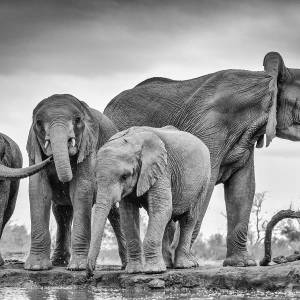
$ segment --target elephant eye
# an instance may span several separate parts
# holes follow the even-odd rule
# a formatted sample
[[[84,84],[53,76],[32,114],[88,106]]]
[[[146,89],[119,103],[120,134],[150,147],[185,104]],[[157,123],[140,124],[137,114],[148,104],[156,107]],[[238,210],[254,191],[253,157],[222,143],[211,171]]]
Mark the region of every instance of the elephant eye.
[[[76,117],[75,118],[74,122],[77,126],[81,121],[81,118],[78,116]]]
[[[36,123],[37,127],[39,127],[39,129],[42,125],[42,121],[41,120],[37,120]]]
[[[121,175],[121,181],[126,181],[131,175],[131,173],[129,172],[127,173],[125,173]]]

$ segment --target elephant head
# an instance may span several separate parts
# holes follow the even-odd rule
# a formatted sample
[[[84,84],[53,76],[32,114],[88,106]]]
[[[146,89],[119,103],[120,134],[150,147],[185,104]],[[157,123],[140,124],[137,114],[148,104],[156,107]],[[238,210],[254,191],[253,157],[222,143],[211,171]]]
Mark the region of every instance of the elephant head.
[[[113,136],[98,152],[96,168],[98,188],[97,193],[97,198],[94,209],[91,240],[87,269],[89,273],[94,270],[97,257],[99,253],[105,224],[108,215],[111,208],[129,194],[135,192],[138,198],[150,190],[154,183],[162,176],[166,176],[167,158],[167,153],[164,144],[160,138],[153,133],[145,131],[136,132],[132,132],[128,129]]]
[[[270,85],[273,101],[270,111],[269,117],[266,130],[267,140],[267,146],[275,136],[294,141],[300,141],[300,69],[292,69],[286,67],[280,54],[276,52],[270,52],[265,56],[263,64],[265,71],[273,77]]]
[[[41,101],[36,107],[33,112],[33,122],[30,131],[27,143],[27,149],[30,160],[34,163],[41,161],[43,157],[48,157],[53,155],[55,165],[59,180],[62,182],[67,182],[71,181],[73,176],[70,161],[70,157],[75,157],[78,163],[83,161],[96,147],[99,129],[99,125],[87,104],[70,95],[63,94],[61,95],[54,95]]]

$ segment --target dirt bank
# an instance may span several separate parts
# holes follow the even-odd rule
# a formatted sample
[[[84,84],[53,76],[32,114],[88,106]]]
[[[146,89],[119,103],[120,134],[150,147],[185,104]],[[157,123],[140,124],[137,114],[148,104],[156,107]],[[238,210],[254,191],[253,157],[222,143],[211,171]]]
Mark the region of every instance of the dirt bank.
[[[124,288],[135,287],[155,289],[166,288],[180,288],[184,287],[193,288],[211,288],[245,290],[268,291],[278,291],[282,290],[291,291],[300,291],[300,261],[291,263],[262,267],[239,268],[208,266],[187,270],[171,270],[162,274],[148,275],[144,274],[130,275],[125,273],[117,266],[98,266],[93,279],[87,280],[85,276],[85,272],[72,272],[60,267],[56,267],[48,271],[27,271],[23,269],[23,263],[13,262],[7,263],[0,268],[0,287],[39,287],[81,285],[89,285],[103,287],[113,287]]]

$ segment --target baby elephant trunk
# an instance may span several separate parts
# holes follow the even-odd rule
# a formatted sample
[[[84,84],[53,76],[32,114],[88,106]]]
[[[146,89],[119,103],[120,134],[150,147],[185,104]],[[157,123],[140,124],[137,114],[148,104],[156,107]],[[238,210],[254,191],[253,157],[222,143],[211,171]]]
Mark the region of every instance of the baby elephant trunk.
[[[108,215],[112,207],[112,202],[108,199],[102,197],[99,192],[97,195],[97,201],[94,207],[94,210],[92,226],[91,240],[90,247],[88,255],[87,264],[87,277],[91,277],[95,268],[97,258],[99,254],[105,226]]]

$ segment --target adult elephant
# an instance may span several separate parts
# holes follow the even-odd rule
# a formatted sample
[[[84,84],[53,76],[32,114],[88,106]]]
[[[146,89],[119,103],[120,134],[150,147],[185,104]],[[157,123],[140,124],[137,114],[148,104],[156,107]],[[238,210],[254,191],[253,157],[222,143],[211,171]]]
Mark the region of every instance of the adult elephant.
[[[35,164],[53,155],[54,163],[44,170],[30,178],[29,185],[29,192],[31,216],[31,246],[30,253],[25,263],[25,269],[34,270],[49,269],[52,265],[67,265],[69,270],[85,270],[90,238],[91,209],[96,195],[96,185],[94,171],[96,152],[117,130],[111,121],[98,111],[91,108],[85,103],[70,95],[62,94],[52,96],[41,101],[33,111],[33,122],[28,136],[27,149],[31,165]],[[125,240],[120,228],[118,208],[113,207],[109,215],[109,219],[116,234],[118,242],[120,255],[123,265],[126,261]],[[55,249],[50,262],[50,247],[49,218],[51,203],[53,213],[57,222],[57,232]],[[73,227],[71,232],[72,218],[73,220]]]
[[[264,72],[258,72],[242,70],[226,70],[202,76],[191,80],[177,81],[164,78],[151,78],[144,81],[132,89],[123,92],[117,96],[109,103],[104,112],[121,131],[132,126],[150,126],[159,127],[167,125],[172,125],[183,131],[187,131],[199,137],[208,146],[211,155],[212,173],[210,187],[206,201],[206,205],[193,237],[196,237],[215,184],[224,183],[227,218],[227,254],[223,266],[250,266],[256,264],[255,260],[248,254],[246,246],[248,225],[255,189],[255,181],[253,155],[254,147],[263,147],[265,134],[267,147],[275,136],[295,141],[300,140],[300,70],[286,67],[280,54],[275,52],[269,52],[264,59]]]
[[[18,146],[14,141],[4,134],[0,133],[0,239],[4,228],[7,222],[8,222],[14,211],[15,206],[19,187],[19,179],[29,176],[37,172],[44,167],[50,162],[51,158],[48,159],[42,162],[37,165],[22,169],[22,155]],[[0,255],[0,265],[5,264],[0,253]]]

